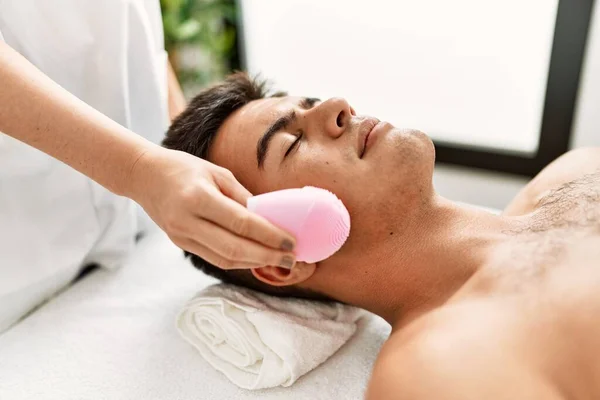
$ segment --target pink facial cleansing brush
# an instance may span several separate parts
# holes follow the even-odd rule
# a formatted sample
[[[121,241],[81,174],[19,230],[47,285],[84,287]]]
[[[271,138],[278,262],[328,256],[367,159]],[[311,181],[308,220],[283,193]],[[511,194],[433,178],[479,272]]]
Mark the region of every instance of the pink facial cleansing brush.
[[[323,189],[308,186],[303,188],[282,190],[263,194],[249,198],[247,204],[249,210],[262,216],[275,225],[295,236],[297,244],[295,252],[297,261],[312,263],[321,261],[329,257],[339,250],[348,238],[350,231],[350,216],[342,202],[332,193]]]

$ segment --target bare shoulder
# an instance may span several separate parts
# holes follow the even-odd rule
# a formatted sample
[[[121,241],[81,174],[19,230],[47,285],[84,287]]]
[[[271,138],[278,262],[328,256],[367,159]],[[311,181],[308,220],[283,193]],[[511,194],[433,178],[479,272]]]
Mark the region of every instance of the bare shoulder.
[[[600,170],[600,147],[592,147],[588,148],[582,148],[570,151],[558,158],[541,171],[529,184],[524,187],[504,210],[504,215],[522,215],[533,211],[541,199],[551,191],[569,182]]]
[[[425,399],[442,398],[450,400],[491,399],[543,399],[555,400],[560,398],[530,367],[511,351],[509,319],[494,316],[494,306],[486,310],[487,305],[482,304],[473,306],[450,308],[422,319],[391,335],[379,354],[367,392],[366,400],[409,399]]]

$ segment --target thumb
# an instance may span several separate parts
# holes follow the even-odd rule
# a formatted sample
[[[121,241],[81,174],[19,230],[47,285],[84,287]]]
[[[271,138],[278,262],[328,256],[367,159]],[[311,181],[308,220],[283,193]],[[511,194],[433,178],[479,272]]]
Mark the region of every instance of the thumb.
[[[222,193],[226,196],[232,199],[245,207],[246,207],[247,201],[252,195],[249,191],[236,180],[232,173],[228,170],[224,169],[222,172],[215,174],[214,178],[217,185]]]

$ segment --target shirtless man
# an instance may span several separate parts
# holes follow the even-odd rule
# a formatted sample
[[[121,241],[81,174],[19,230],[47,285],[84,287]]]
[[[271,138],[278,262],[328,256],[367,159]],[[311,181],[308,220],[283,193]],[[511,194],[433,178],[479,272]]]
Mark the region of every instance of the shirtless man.
[[[198,95],[171,127],[163,145],[205,158],[226,168],[254,194],[307,185],[325,188],[337,194],[348,208],[353,223],[349,239],[338,253],[318,264],[297,263],[289,269],[294,260],[273,260],[273,266],[245,270],[222,261],[217,268],[192,255],[195,266],[220,279],[273,294],[335,300],[359,306],[385,318],[393,327],[392,334],[380,352],[366,396],[373,400],[398,399],[600,399],[600,178],[600,149],[582,149],[567,153],[546,168],[498,215],[458,205],[437,195],[432,184],[435,153],[431,140],[422,132],[398,128],[374,118],[361,116],[343,99],[321,100],[281,95],[266,98],[263,87],[240,73]],[[260,248],[232,246],[228,254],[216,255],[216,259],[259,259]]]

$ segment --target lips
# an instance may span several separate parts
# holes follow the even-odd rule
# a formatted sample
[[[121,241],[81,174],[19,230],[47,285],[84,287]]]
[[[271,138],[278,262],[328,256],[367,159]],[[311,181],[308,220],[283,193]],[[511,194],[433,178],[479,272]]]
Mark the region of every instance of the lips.
[[[370,134],[373,129],[380,121],[376,118],[367,118],[359,125],[358,138],[358,148],[357,146],[359,158],[362,158],[365,152],[367,140]]]

